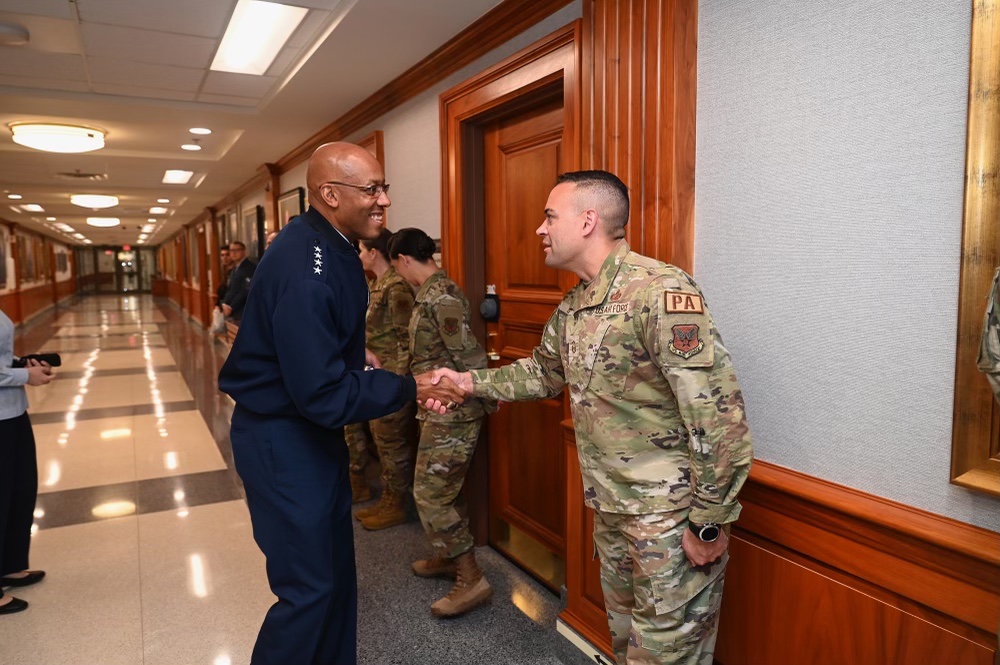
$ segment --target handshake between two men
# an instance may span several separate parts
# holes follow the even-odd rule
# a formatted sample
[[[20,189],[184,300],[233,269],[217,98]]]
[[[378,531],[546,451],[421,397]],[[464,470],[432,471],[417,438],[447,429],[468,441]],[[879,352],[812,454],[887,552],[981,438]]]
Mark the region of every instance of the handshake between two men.
[[[472,395],[472,380],[470,372],[459,373],[449,368],[441,368],[423,373],[414,376],[417,388],[417,402],[429,410],[442,414],[462,404],[468,396]],[[377,356],[370,350],[366,349],[366,366],[373,368],[382,368],[381,363]]]
[[[417,388],[417,401],[431,411],[443,414],[463,403],[467,397],[471,396],[473,388],[471,374],[467,372],[461,374],[449,368],[440,368],[435,370],[423,373],[415,376]]]

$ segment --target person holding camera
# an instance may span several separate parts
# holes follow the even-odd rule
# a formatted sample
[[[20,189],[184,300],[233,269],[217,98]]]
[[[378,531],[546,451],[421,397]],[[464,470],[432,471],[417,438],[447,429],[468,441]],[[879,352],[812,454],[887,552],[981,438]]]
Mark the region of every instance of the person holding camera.
[[[38,386],[47,384],[53,380],[52,368],[47,364],[35,359],[28,359],[26,367],[13,368],[13,347],[15,327],[12,321],[0,309],[0,615],[23,611],[29,606],[26,601],[4,594],[3,587],[22,587],[37,583],[45,576],[44,571],[28,570],[31,530],[38,486],[38,479],[35,440],[27,411],[28,401],[24,385]]]

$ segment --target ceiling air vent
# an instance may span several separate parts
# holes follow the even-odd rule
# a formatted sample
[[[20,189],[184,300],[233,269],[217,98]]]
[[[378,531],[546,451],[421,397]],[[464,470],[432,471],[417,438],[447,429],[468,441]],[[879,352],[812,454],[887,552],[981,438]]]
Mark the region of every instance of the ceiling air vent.
[[[100,182],[109,179],[106,173],[87,173],[81,172],[79,169],[73,172],[62,172],[54,174],[56,178],[74,181],[83,181]]]

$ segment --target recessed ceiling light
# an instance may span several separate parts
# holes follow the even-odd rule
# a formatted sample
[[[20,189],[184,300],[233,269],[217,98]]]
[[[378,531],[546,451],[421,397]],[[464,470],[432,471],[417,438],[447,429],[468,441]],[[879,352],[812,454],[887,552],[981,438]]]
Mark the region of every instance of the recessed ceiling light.
[[[149,208],[149,213],[154,215],[161,214],[165,214],[169,211],[166,208],[157,206]]]
[[[99,217],[88,217],[86,221],[88,225],[104,228],[117,226],[121,223],[119,218]]]
[[[14,142],[27,147],[43,151],[62,153],[79,153],[93,151],[103,148],[105,144],[105,132],[101,130],[83,126],[48,123],[14,123],[9,125],[12,133]]]
[[[203,148],[197,144],[192,143],[190,144],[185,144],[181,145],[181,149],[188,151],[199,151]]]
[[[141,231],[143,234],[147,234],[152,233],[155,229],[155,225],[153,224],[146,224],[141,227]]]
[[[57,218],[55,217],[48,217],[47,216],[46,221],[53,222],[57,220]]]
[[[194,174],[192,171],[176,170],[166,170],[162,182],[166,184],[186,184]]]
[[[138,240],[140,241],[144,241],[148,236],[145,234],[141,234],[138,236]]]
[[[92,240],[86,238],[82,241],[86,244],[92,244]]]
[[[157,203],[163,204],[167,204],[170,203],[170,200],[166,198],[159,198],[158,200],[157,198]]]
[[[196,127],[194,128],[190,128],[189,131],[191,134],[198,135],[209,135],[213,131],[207,128]]]
[[[111,195],[81,194],[75,194],[70,196],[70,200],[72,204],[80,207],[92,209],[102,209],[117,206],[119,202],[119,197]]]
[[[289,37],[309,11],[305,8],[297,7],[258,0],[239,0],[231,18],[210,69],[216,71],[261,75],[265,73]]]
[[[8,193],[7,198],[11,200],[20,200],[24,197],[23,196],[18,194],[9,194]]]
[[[81,240],[85,239],[85,236],[83,234],[79,233],[75,233],[71,236],[73,237]]]
[[[24,211],[31,212],[45,212],[41,205],[37,204],[25,204],[20,206]]]

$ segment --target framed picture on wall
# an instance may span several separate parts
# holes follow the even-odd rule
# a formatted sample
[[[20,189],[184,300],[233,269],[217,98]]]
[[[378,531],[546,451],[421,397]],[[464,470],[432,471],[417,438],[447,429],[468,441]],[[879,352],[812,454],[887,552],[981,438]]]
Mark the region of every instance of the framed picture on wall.
[[[235,239],[242,241],[247,247],[247,256],[257,261],[263,253],[264,229],[264,206],[257,205],[242,210],[242,218],[238,235]]]
[[[226,215],[226,221],[224,227],[225,236],[224,241],[227,244],[240,239],[239,232],[239,218],[237,209],[235,207],[227,210]]]
[[[304,212],[304,203],[305,193],[303,187],[297,187],[279,195],[277,200],[278,216],[278,228],[280,229],[287,225],[290,220]]]
[[[7,285],[7,260],[9,244],[9,235],[6,229],[0,228],[0,290],[6,289]]]

